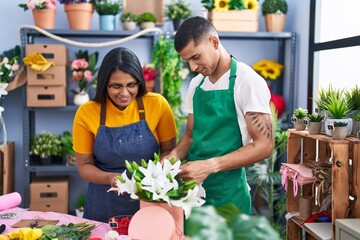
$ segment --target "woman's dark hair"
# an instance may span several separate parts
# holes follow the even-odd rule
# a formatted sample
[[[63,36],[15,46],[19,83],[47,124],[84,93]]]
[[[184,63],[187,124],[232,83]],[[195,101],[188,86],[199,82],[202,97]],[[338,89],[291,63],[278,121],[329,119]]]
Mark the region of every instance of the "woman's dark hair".
[[[196,46],[205,38],[209,36],[210,33],[217,34],[217,32],[215,28],[211,22],[205,18],[197,16],[193,17],[191,17],[185,20],[180,26],[178,30],[175,35],[174,41],[174,45],[177,52],[179,52],[185,48],[191,40],[193,40]]]
[[[100,67],[98,73],[98,77],[95,97],[93,100],[99,103],[105,102],[107,97],[107,84],[110,77],[116,70],[120,70],[125,72],[131,75],[138,81],[139,85],[138,96],[142,96],[147,93],[141,64],[137,56],[130,50],[126,48],[122,47],[118,47],[111,50],[107,53],[103,59]]]

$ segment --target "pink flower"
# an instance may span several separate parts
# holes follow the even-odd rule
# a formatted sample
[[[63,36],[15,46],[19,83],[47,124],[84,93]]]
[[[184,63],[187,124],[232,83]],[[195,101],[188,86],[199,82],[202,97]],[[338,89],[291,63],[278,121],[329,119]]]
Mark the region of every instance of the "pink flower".
[[[3,64],[7,64],[9,61],[10,60],[6,57],[4,57],[2,61]]]
[[[73,80],[80,81],[81,80],[83,76],[83,72],[81,71],[73,71],[72,76]]]
[[[20,67],[19,64],[16,63],[12,65],[11,70],[13,71],[15,71],[19,70]]]
[[[27,3],[27,7],[32,10],[35,9],[36,5],[36,0],[31,0]]]
[[[85,76],[86,81],[89,81],[87,82],[91,81],[91,80],[93,76],[92,77],[92,72],[90,70],[86,70],[84,73],[84,78]]]
[[[56,9],[56,1],[54,0],[47,0],[47,8],[50,9]]]
[[[83,58],[81,59],[77,59],[72,62],[71,69],[73,70],[86,69],[89,65],[87,61]]]

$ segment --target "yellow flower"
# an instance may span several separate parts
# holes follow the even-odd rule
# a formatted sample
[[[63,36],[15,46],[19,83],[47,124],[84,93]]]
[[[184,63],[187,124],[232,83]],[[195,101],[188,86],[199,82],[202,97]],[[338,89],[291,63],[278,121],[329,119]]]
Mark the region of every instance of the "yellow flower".
[[[258,0],[243,0],[243,4],[245,8],[245,9],[256,10],[258,9]]]
[[[231,0],[215,0],[214,4],[215,10],[220,11],[228,11],[229,9],[228,2]]]
[[[281,74],[283,69],[283,65],[276,62],[277,61],[271,60],[261,60],[253,65],[252,68],[257,72],[264,78],[267,79],[276,80]]]

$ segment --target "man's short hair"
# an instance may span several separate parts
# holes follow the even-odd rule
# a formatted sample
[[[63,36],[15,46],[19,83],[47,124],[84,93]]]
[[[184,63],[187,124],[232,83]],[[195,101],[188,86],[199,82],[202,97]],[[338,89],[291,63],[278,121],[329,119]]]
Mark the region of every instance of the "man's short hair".
[[[181,24],[179,29],[178,30],[175,35],[174,41],[174,45],[177,52],[179,52],[184,48],[185,48],[190,41],[193,40],[196,46],[205,38],[209,36],[210,33],[217,34],[217,32],[215,28],[211,22],[205,18],[204,17],[194,16],[196,17],[191,17],[187,19]]]

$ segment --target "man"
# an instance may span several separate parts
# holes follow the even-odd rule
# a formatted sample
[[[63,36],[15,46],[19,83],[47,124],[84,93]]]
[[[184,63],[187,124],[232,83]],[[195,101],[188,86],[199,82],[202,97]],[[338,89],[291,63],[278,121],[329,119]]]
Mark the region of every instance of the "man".
[[[200,17],[192,17],[183,22],[176,34],[174,42],[176,50],[189,65],[192,71],[200,73],[191,81],[186,99],[185,110],[188,114],[187,126],[186,131],[176,147],[171,152],[168,157],[174,156],[180,159],[189,160],[181,168],[180,176],[185,179],[195,179],[198,184],[202,182],[206,192],[207,204],[218,206],[228,203],[233,203],[244,213],[251,214],[251,200],[244,167],[269,157],[273,150],[274,145],[271,114],[269,105],[270,101],[270,93],[265,81],[251,68],[243,63],[237,61],[225,50],[220,41],[216,29],[207,19]]]

